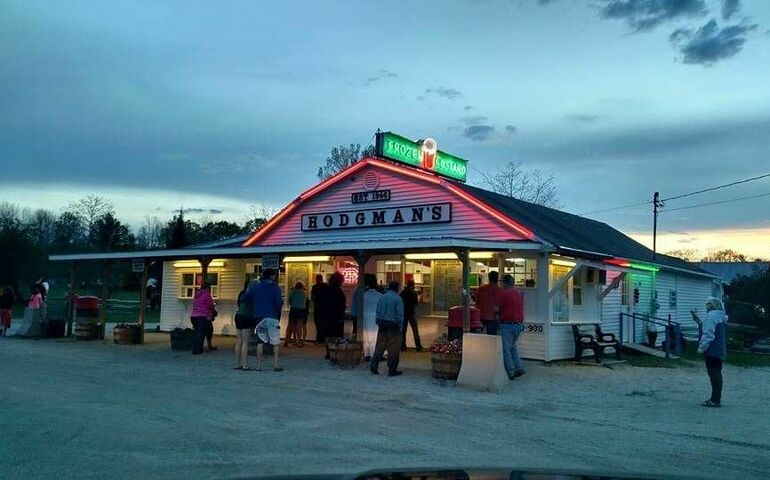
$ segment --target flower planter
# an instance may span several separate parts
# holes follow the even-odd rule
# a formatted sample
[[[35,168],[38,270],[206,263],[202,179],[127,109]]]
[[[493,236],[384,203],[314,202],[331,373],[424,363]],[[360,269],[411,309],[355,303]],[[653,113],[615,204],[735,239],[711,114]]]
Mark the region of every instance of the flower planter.
[[[76,340],[83,340],[87,341],[100,339],[99,338],[103,335],[101,334],[103,326],[97,323],[77,323],[74,328],[74,336]]]
[[[455,380],[458,378],[462,362],[462,353],[440,353],[432,352],[431,356],[432,374],[434,378],[443,379]]]
[[[194,330],[189,328],[184,329],[180,328],[176,328],[170,333],[171,350],[187,351],[191,352],[194,338]]]
[[[363,357],[363,342],[349,341],[343,342],[330,342],[328,345],[329,359],[330,363],[343,367],[353,367],[359,365]]]
[[[123,345],[134,344],[138,344],[140,340],[140,331],[138,325],[119,325],[113,328],[113,343]]]

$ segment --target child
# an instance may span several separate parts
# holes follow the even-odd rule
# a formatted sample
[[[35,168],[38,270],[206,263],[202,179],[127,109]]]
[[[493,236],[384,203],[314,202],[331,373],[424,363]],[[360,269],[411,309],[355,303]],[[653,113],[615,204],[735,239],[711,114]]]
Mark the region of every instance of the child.
[[[7,329],[9,329],[11,325],[12,308],[15,299],[14,296],[13,291],[10,287],[6,287],[2,295],[0,295],[0,336],[5,336]]]

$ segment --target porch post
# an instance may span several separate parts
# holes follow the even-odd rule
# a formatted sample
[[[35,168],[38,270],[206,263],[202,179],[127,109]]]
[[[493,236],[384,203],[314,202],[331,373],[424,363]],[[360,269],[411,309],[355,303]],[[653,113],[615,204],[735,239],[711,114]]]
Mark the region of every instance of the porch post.
[[[469,283],[470,265],[469,258],[469,249],[463,249],[458,251],[457,255],[462,263],[462,295],[463,317],[463,331],[467,333],[470,329],[470,306],[469,302],[470,298]]]
[[[73,333],[72,331],[75,314],[75,304],[74,300],[75,292],[75,280],[76,261],[70,262],[69,280],[68,299],[67,303],[68,309],[66,317],[67,319],[67,330],[66,334],[69,338]]]
[[[139,313],[138,319],[139,329],[139,343],[144,344],[144,333],[145,317],[147,297],[146,294],[147,287],[146,286],[148,278],[148,263],[146,259],[143,259],[143,271],[141,276],[139,290],[140,288]]]
[[[211,261],[211,258],[206,257],[202,257],[198,259],[198,260],[201,265],[202,273],[202,283],[205,283],[208,273],[208,268]]]
[[[543,322],[544,344],[544,361],[550,361],[552,357],[550,350],[551,350],[550,332],[552,315],[551,311],[552,307],[551,299],[549,294],[550,288],[549,253],[541,252],[537,254],[536,276],[536,310],[538,314],[538,320]]]
[[[103,259],[102,266],[102,304],[99,312],[100,320],[103,326],[106,324],[108,317],[107,313],[108,303],[109,290],[108,286],[109,274],[109,261]]]
[[[356,318],[356,336],[358,341],[363,338],[364,320],[363,322],[364,307],[363,303],[364,299],[364,291],[365,287],[364,283],[365,267],[366,264],[371,257],[370,253],[363,250],[359,250],[355,252],[354,257],[358,267],[358,285],[354,293],[355,297],[356,311],[353,312]]]

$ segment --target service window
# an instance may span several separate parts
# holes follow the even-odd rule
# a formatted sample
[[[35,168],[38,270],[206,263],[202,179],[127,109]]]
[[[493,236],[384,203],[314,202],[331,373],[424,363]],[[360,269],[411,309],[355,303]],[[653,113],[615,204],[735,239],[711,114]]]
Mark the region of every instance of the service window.
[[[514,278],[515,285],[519,288],[535,288],[536,284],[537,260],[533,259],[517,258],[507,258],[505,262],[504,273],[507,274],[511,274]]]
[[[187,299],[194,298],[195,292],[200,289],[202,282],[202,273],[200,272],[188,271],[190,272],[182,272],[181,277],[180,298]],[[219,297],[218,285],[219,281],[219,272],[208,272],[206,280],[211,286],[211,294],[214,299]]]
[[[570,300],[570,286],[571,280],[567,280],[553,296],[552,300],[553,304],[553,322],[569,322]],[[558,265],[552,265],[551,268],[552,284],[556,284],[560,279],[567,275],[571,268],[566,266]]]

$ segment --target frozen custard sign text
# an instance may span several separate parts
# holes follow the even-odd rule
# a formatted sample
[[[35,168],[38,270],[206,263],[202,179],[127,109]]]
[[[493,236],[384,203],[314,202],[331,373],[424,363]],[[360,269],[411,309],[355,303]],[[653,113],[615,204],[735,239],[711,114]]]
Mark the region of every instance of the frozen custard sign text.
[[[451,203],[438,203],[436,204],[420,205],[372,209],[365,209],[336,212],[303,214],[301,218],[301,231],[319,231],[337,229],[415,225],[451,222]]]

